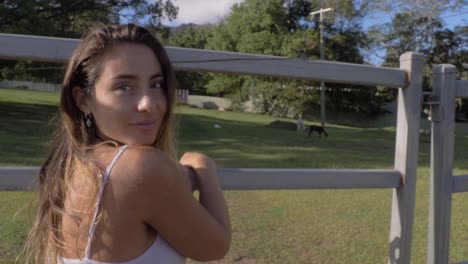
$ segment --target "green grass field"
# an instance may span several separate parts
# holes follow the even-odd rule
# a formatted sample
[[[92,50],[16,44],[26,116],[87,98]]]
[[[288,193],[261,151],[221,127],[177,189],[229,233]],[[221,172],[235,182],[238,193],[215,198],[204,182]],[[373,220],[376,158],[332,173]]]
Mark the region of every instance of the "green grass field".
[[[231,250],[221,263],[386,263],[390,220],[391,190],[290,190],[286,191],[225,191],[232,221],[233,241]],[[259,115],[231,112],[224,112],[186,107],[180,107],[177,112],[178,126],[177,136],[180,153],[187,151],[199,151],[214,157],[220,167],[269,168],[391,168],[393,164],[395,133],[394,127],[361,128],[328,124],[327,129],[330,135],[328,139],[320,139],[316,136],[308,137],[295,131],[270,127],[271,122],[279,121],[295,121]],[[51,132],[51,120],[57,110],[58,94],[40,92],[0,89],[0,166],[11,165],[39,165],[44,157],[43,152]],[[26,234],[30,220],[28,204],[34,195],[29,192],[0,192],[0,263],[12,263],[20,248]],[[430,152],[429,137],[421,136],[412,257],[412,263],[425,263],[426,254]],[[468,211],[464,201],[468,198],[467,194],[455,194],[453,201],[452,228],[450,262],[458,262],[468,259]],[[468,174],[468,141],[466,124],[457,124],[455,174]],[[213,128],[216,123],[222,128]]]

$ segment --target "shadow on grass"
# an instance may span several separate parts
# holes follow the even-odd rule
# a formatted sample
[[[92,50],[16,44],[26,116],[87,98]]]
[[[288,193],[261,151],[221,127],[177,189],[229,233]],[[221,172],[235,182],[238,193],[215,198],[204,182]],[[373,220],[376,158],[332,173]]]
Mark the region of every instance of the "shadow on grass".
[[[396,134],[394,129],[376,128],[339,127],[331,125],[326,128],[329,134],[328,138],[311,135],[310,137],[305,134],[285,128],[277,127],[251,122],[240,122],[210,117],[203,115],[179,114],[179,139],[181,151],[194,150],[203,152],[213,156],[222,167],[243,167],[306,168],[392,168],[394,163],[395,139]],[[461,134],[455,138],[455,166],[460,169],[468,169],[468,142],[467,137]],[[420,135],[419,154],[419,166],[430,167],[430,136]],[[222,128],[214,128],[215,124],[219,124]]]
[[[52,121],[57,112],[58,106],[33,104],[0,102],[0,122],[1,126],[0,135],[0,144],[2,150],[0,152],[0,165],[39,165],[43,155],[45,142],[49,140],[53,125]]]
[[[178,124],[177,131],[180,153],[191,150],[203,152],[215,158],[221,167],[270,168],[392,168],[395,148],[395,133],[394,129],[344,127],[331,125],[327,126],[328,138],[321,138],[314,134],[310,136],[293,130],[270,127],[261,122],[237,121],[227,118],[216,118],[217,113],[213,111],[213,116],[193,114],[177,114]],[[0,123],[2,124],[0,132],[0,165],[39,165],[44,157],[46,143],[50,138],[53,127],[53,118],[56,114],[58,107],[53,105],[0,102]],[[459,169],[468,169],[467,155],[468,143],[465,137],[456,136],[455,163]],[[429,166],[430,140],[425,140],[421,135],[419,166]]]
[[[286,168],[302,167],[315,168],[377,168],[381,167],[388,168],[393,166],[394,144],[395,132],[382,129],[367,130],[351,128],[332,127],[326,128],[330,135],[328,138],[315,136],[308,136],[304,133],[247,122],[238,122],[199,115],[179,114],[179,139],[181,152],[191,150],[204,152],[215,158],[222,167],[255,167]],[[215,128],[215,124],[221,126],[221,128]]]

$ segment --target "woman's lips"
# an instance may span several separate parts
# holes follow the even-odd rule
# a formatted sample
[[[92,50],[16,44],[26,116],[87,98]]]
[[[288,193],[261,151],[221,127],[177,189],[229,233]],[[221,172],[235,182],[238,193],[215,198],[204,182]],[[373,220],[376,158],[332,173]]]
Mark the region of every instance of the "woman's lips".
[[[129,124],[130,126],[138,129],[147,130],[153,130],[155,126],[155,121],[143,121],[141,122],[131,123]]]

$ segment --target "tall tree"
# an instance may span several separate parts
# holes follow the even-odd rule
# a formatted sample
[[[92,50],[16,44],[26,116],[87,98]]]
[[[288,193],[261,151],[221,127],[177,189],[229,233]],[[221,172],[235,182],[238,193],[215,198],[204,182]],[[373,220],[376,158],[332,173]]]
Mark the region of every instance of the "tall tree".
[[[71,1],[63,0],[2,0],[0,4],[0,32],[9,33],[74,38],[78,38],[94,24],[117,24],[123,22],[135,22],[157,30],[162,28],[161,18],[175,19],[179,9],[169,0],[160,0],[152,2],[141,0],[105,0],[101,1],[85,0],[75,0]],[[61,67],[57,64],[34,62],[26,62],[20,63],[5,61],[0,61],[0,68],[4,69],[0,73],[0,79],[13,77],[20,78],[27,78],[27,80],[40,80],[60,82],[61,71],[50,71],[50,67]],[[15,73],[15,69],[21,70],[22,74]],[[36,70],[26,71],[31,68]]]
[[[442,54],[449,49],[455,48],[458,44],[457,38],[452,38],[450,32],[444,29],[444,24],[441,17],[445,12],[458,10],[468,4],[468,0],[375,0],[369,2],[369,7],[368,11],[371,17],[374,16],[385,17],[381,20],[390,22],[378,23],[371,26],[368,32],[371,40],[370,50],[376,51],[380,51],[384,50],[385,54],[383,66],[398,67],[399,63],[399,56],[405,52],[410,51],[420,52],[427,56],[423,79],[423,90],[430,90],[430,81],[433,63],[443,58],[448,59],[448,57]],[[385,90],[383,91],[389,100],[394,100],[396,95],[396,90]]]
[[[256,0],[247,0],[239,4],[236,4],[232,7],[231,12],[227,18],[217,26],[207,46],[208,49],[223,50],[247,53],[277,55],[283,55],[283,43],[288,32],[288,25],[291,25],[291,20],[288,20],[283,0],[268,0],[264,1]],[[279,85],[271,78],[260,78],[241,76],[220,75],[216,74],[208,85],[209,92],[221,92],[230,96],[235,102],[240,103],[251,97],[261,98],[262,110],[266,112],[271,109],[266,102],[271,102],[260,87],[270,87],[270,93],[275,94],[279,93],[280,89],[274,89]]]
[[[302,20],[308,16],[312,10],[312,6],[309,1],[305,0],[285,0],[286,11],[287,25],[289,32],[293,32],[299,29],[303,29],[306,27]]]
[[[336,9],[335,18],[325,22],[325,46],[327,57],[333,60],[362,63],[363,59],[359,51],[366,44],[366,38],[361,29],[362,17],[365,6],[348,0],[313,1],[293,0],[269,0],[265,1],[255,0],[247,0],[233,6],[228,17],[216,27],[212,38],[208,41],[207,48],[220,50],[316,59],[320,57],[318,26],[318,19],[309,22],[308,14],[311,10],[330,5]],[[237,77],[215,75],[208,85],[208,90],[216,92],[222,92],[233,95],[237,94],[237,98],[246,99],[250,96],[257,98],[263,112],[270,113],[274,112],[285,113],[284,109],[293,105],[298,114],[307,109],[315,108],[318,104],[317,99],[317,83],[290,80],[282,81],[272,78]],[[338,111],[372,112],[378,108],[379,104],[368,104],[369,98],[375,98],[375,93],[372,89],[356,90],[357,98],[365,98],[361,100],[353,100],[359,107],[343,104],[344,97],[340,95],[350,86],[330,85],[330,104]]]
[[[468,0],[375,0],[369,2],[368,11],[370,16],[387,16],[383,20],[388,22],[375,24],[370,27],[369,34],[374,41],[375,49],[387,48],[386,64],[394,67],[399,55],[407,51],[424,52],[422,51],[430,49],[434,46],[435,36],[436,32],[441,30],[444,26],[441,17],[444,12],[458,10],[468,4]]]
[[[75,0],[71,1],[63,0],[38,0],[34,1],[24,0],[5,0],[0,3],[0,32],[49,36],[66,37],[80,37],[84,30],[97,23],[110,24],[117,24],[123,21],[138,22],[142,24],[156,28],[161,27],[161,18],[175,19],[179,9],[169,0],[161,0],[151,3],[144,0],[107,0],[103,1],[81,0]]]
[[[468,71],[468,66],[466,62],[468,61],[468,26],[456,26],[453,31],[447,28],[435,32],[433,48],[423,51],[427,56],[426,60],[428,65],[433,66],[437,64],[448,63],[452,64],[457,67],[457,78],[461,79],[466,78],[466,74]]]

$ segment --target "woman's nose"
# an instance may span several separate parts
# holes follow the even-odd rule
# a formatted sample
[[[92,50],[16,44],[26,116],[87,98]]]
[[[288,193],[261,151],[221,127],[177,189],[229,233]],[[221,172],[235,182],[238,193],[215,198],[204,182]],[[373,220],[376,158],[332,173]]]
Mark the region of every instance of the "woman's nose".
[[[151,95],[151,94],[146,93],[142,95],[138,103],[138,111],[145,112],[152,112],[154,105],[154,101]]]

